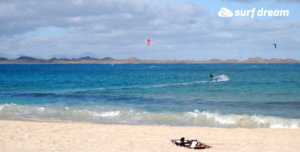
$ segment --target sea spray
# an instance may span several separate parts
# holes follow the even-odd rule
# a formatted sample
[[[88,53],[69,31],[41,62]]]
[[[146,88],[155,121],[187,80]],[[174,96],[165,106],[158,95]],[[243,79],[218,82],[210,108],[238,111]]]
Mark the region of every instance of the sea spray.
[[[229,77],[223,74],[224,75],[216,76],[217,81],[229,81],[230,80]]]

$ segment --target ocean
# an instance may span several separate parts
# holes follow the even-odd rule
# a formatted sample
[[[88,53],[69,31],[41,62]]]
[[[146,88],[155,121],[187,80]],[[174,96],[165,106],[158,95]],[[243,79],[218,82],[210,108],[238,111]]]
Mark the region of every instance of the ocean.
[[[236,128],[281,128],[300,129],[300,64],[78,64],[26,65],[0,65],[0,119],[25,118],[56,119],[62,120],[83,121],[97,123],[140,125],[185,126]],[[218,80],[213,80],[208,77],[210,73],[214,73]]]

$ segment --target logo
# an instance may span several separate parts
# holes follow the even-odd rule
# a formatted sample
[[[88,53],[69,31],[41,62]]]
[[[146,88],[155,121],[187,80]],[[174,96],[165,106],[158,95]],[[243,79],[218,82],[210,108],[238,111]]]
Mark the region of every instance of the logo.
[[[265,16],[269,17],[276,16],[274,17],[281,16],[289,16],[289,10],[265,10],[264,8],[260,8],[262,9],[256,11],[256,8],[252,8],[251,10],[235,10],[233,15],[232,11],[224,7],[218,12],[218,16],[221,17],[230,17],[234,16],[239,17],[249,17],[254,18],[255,16],[260,17],[265,17]]]
[[[233,12],[232,14],[231,10],[228,9],[224,7],[222,8],[221,9],[218,13],[219,17],[232,17],[233,16]]]

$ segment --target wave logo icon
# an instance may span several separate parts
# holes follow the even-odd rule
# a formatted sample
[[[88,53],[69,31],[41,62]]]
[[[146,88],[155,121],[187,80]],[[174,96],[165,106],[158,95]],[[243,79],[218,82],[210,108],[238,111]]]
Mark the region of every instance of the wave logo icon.
[[[224,7],[222,8],[221,9],[218,13],[218,16],[221,17],[232,17],[233,16],[233,12],[232,14],[231,10],[228,9]]]

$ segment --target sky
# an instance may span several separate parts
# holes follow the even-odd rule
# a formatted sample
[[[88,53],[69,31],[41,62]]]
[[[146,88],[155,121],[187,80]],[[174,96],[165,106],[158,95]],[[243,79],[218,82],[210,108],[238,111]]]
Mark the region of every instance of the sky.
[[[212,0],[208,1],[192,0],[74,0],[1,0],[0,5],[0,53],[12,55],[24,54],[30,56],[46,58],[57,55],[76,56],[88,52],[94,54],[99,58],[109,57],[117,59],[124,59],[130,57],[135,57],[139,59],[180,60],[208,60],[216,58],[223,60],[230,59],[244,60],[249,58],[260,57],[265,59],[278,58],[300,60],[300,0]],[[151,38],[151,44],[147,45],[146,40]],[[237,14],[236,12],[248,12],[248,14]],[[258,13],[266,10],[265,16]],[[287,11],[289,12],[280,14],[280,11]],[[277,48],[273,47],[276,42]]]

